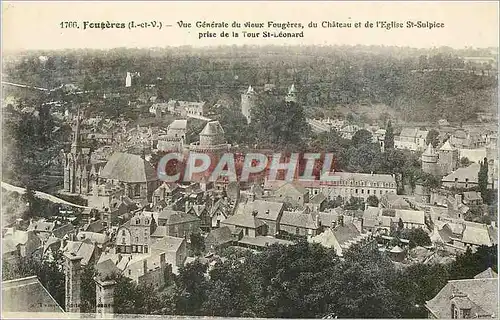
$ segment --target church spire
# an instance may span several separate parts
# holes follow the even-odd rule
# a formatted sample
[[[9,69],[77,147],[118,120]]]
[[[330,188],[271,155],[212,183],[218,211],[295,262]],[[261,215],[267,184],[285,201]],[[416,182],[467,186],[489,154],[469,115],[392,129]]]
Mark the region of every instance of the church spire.
[[[80,147],[81,138],[80,135],[80,108],[78,108],[77,112],[75,129],[74,132],[74,136],[72,146],[73,148],[77,148]]]

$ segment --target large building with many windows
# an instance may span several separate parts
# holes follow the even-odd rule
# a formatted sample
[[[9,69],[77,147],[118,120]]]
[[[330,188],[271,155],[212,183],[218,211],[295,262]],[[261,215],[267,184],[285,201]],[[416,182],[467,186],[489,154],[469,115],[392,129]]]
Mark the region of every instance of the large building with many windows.
[[[371,195],[374,195],[378,197],[388,193],[396,194],[397,188],[395,177],[392,175],[387,174],[336,172],[328,176],[328,180],[299,181],[302,186],[309,190],[309,194],[313,196],[321,192],[329,199],[334,199],[339,196],[344,199],[347,200],[352,197],[367,198]]]

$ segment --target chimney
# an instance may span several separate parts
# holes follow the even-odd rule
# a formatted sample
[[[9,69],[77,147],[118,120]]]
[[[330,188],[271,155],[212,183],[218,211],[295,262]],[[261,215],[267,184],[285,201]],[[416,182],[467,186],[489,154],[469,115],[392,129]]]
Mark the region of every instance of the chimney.
[[[331,228],[332,230],[336,228],[336,221],[332,221],[331,224]]]
[[[81,285],[81,263],[82,257],[78,257],[73,253],[65,253],[65,264],[64,268],[65,274],[65,306],[66,312],[71,313],[80,313],[81,297],[80,291]]]
[[[94,280],[96,284],[96,311],[97,317],[102,317],[106,315],[113,314],[114,312],[114,293],[116,282],[113,280],[102,281],[98,276]]]
[[[161,253],[160,256],[160,267],[163,268],[166,264],[166,262],[165,253]]]

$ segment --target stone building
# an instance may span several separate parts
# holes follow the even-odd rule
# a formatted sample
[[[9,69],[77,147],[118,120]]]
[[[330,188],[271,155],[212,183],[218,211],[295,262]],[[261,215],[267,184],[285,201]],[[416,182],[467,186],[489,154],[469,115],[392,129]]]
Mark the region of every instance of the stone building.
[[[103,165],[100,163],[91,163],[91,149],[83,146],[80,129],[80,114],[76,118],[76,124],[73,133],[73,141],[69,152],[61,151],[61,155],[63,159],[64,177],[64,192],[86,195],[91,191],[92,186],[98,179],[100,169]]]
[[[429,143],[426,150],[423,153],[421,158],[422,162],[422,171],[429,174],[435,175],[439,175],[438,158],[439,156],[434,149],[434,148],[431,143]]]
[[[146,199],[151,202],[153,193],[159,185],[159,181],[156,170],[151,165],[143,156],[119,152],[115,152],[110,158],[100,173],[99,178],[99,182],[108,182],[120,186],[125,190],[123,194],[133,200],[142,200]]]
[[[438,150],[439,157],[438,158],[438,164],[440,175],[446,175],[457,169],[459,166],[459,151],[450,144],[449,139]]]
[[[241,109],[242,113],[245,117],[247,119],[247,123],[251,123],[251,111],[255,105],[256,103],[257,95],[253,88],[250,85],[245,93],[241,95]]]
[[[150,239],[151,234],[155,232],[157,224],[153,216],[150,216],[142,212],[138,212],[134,217],[118,228],[116,235],[116,253],[148,253],[149,249]]]
[[[321,192],[330,200],[334,200],[339,196],[345,200],[347,200],[352,197],[357,197],[367,199],[371,194],[379,197],[387,193],[391,193],[396,194],[397,188],[395,177],[392,175],[387,174],[337,172],[330,174],[330,177],[318,180],[304,181],[298,181],[302,186],[309,190],[311,195],[315,195]]]

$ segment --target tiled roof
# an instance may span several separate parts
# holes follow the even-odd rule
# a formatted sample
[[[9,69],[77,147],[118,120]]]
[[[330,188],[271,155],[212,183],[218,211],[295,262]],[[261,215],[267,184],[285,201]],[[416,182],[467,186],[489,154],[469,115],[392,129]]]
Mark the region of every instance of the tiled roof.
[[[28,277],[2,282],[2,312],[64,312],[64,311],[41,283],[36,276]]]
[[[137,155],[125,153],[115,152],[110,158],[102,170],[100,176],[101,178],[117,180],[122,182],[135,183],[141,183],[158,180],[157,174],[154,168],[144,159]]]

